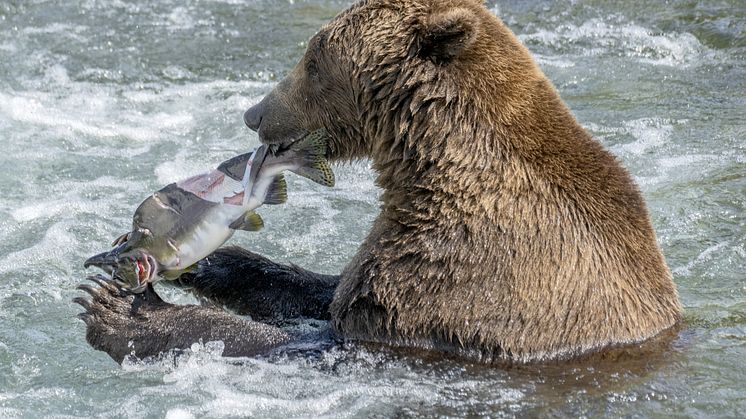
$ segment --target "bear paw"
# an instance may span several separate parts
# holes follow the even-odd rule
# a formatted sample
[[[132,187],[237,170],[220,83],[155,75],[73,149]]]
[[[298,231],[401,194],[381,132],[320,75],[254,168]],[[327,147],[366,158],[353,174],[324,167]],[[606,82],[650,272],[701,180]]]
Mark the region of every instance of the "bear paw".
[[[166,349],[168,340],[167,332],[157,325],[163,325],[161,317],[167,314],[169,304],[164,302],[155,292],[150,284],[143,293],[133,293],[122,288],[114,281],[101,275],[87,277],[96,285],[81,284],[77,288],[89,294],[91,298],[77,297],[72,300],[86,310],[77,316],[86,323],[86,338],[89,344],[96,349],[106,352],[116,361],[121,363],[127,355],[134,355],[141,358],[158,354]]]

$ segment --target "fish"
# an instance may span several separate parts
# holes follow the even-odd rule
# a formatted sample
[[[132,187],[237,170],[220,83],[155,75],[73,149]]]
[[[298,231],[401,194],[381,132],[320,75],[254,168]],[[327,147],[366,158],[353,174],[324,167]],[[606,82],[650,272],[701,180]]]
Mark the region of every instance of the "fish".
[[[236,230],[259,231],[265,224],[255,209],[264,204],[273,205],[285,203],[287,199],[287,187],[283,172],[290,171],[325,186],[334,187],[335,177],[327,159],[327,132],[322,129],[308,134],[287,146],[263,145],[254,150],[223,162],[216,169],[168,185],[152,194],[139,205],[133,216],[132,230],[114,240],[111,250],[92,256],[84,262],[84,267],[96,266],[111,275],[113,279],[132,292],[143,292],[148,285],[162,279],[171,280],[193,269],[197,262],[211,254],[231,237]]]

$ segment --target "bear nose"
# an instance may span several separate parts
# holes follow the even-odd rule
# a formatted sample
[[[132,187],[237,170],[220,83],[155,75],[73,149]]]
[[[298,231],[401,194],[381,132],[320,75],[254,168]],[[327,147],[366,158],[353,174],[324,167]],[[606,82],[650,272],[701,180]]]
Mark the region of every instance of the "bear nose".
[[[261,123],[262,118],[262,114],[261,103],[250,107],[244,114],[243,118],[246,125],[251,129],[256,132],[259,128]]]

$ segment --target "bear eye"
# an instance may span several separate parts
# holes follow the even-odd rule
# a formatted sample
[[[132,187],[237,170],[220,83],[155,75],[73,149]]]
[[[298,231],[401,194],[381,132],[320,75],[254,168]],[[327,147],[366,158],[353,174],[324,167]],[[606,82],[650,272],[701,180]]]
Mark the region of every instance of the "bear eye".
[[[315,59],[310,59],[306,65],[306,70],[308,75],[312,78],[317,79],[319,74],[318,67],[317,63]]]

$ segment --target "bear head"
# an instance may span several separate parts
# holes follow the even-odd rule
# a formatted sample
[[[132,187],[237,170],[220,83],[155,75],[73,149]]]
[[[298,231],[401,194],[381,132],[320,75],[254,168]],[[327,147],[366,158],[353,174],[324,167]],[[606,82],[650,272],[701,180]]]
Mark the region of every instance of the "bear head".
[[[247,126],[256,131],[263,143],[287,145],[316,129],[325,128],[330,134],[330,158],[349,160],[368,156],[380,164],[394,157],[406,159],[429,152],[443,153],[440,141],[453,136],[452,126],[462,131],[469,114],[494,114],[495,91],[510,105],[503,113],[519,108],[520,101],[508,96],[520,96],[521,87],[531,82],[532,71],[520,71],[514,67],[533,63],[513,34],[485,8],[479,0],[370,0],[360,2],[340,14],[311,38],[304,56],[288,75],[259,103],[245,112],[244,119]],[[505,115],[491,115],[492,121],[504,119]],[[427,133],[438,140],[423,140]],[[471,121],[474,126],[485,125]]]

